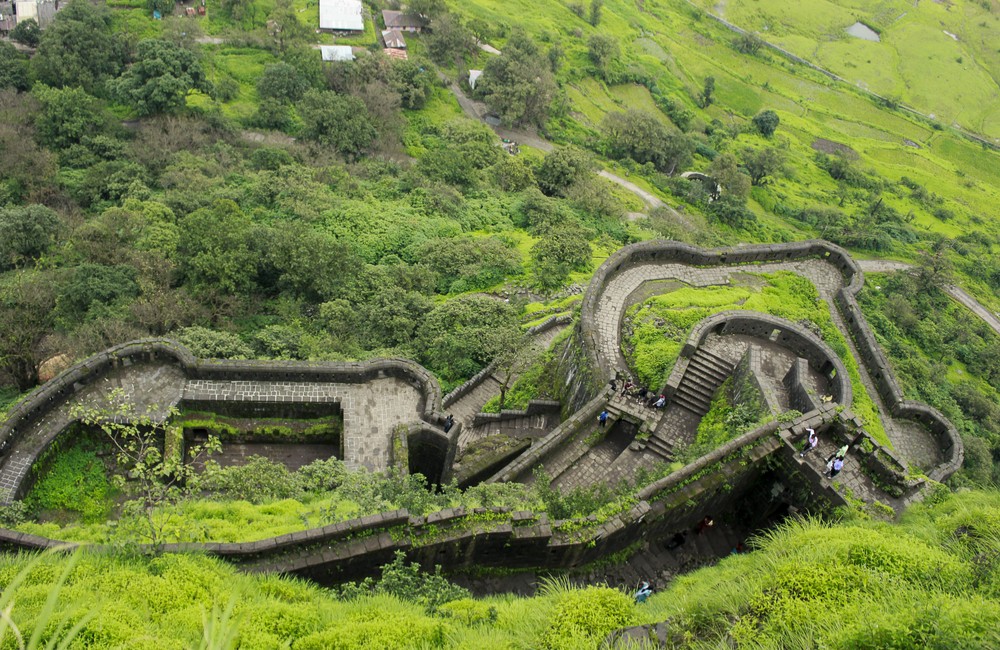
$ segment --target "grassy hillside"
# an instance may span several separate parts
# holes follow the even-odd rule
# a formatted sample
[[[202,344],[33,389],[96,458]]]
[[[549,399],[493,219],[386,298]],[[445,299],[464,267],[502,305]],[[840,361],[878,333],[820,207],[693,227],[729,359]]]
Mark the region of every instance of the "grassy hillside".
[[[1000,51],[996,48],[1000,31],[1000,4],[992,0],[977,2],[910,2],[903,0],[860,2],[852,0],[818,0],[807,3],[737,0],[722,2],[695,0],[695,4],[733,23],[862,87],[887,97],[894,98],[926,114],[933,114],[945,124],[955,123],[992,138],[1000,137]],[[878,33],[879,43],[849,36],[845,29],[859,21]]]
[[[992,491],[940,496],[933,504],[913,507],[898,525],[851,518],[838,524],[794,520],[757,541],[754,550],[678,579],[643,605],[634,605],[629,594],[603,586],[573,588],[555,580],[533,598],[502,596],[478,599],[434,576],[421,575],[401,562],[391,565],[378,583],[333,592],[290,578],[242,575],[226,564],[203,557],[178,555],[150,558],[82,554],[70,561],[57,557],[3,556],[0,560],[0,583],[5,585],[0,605],[12,613],[0,625],[8,633],[13,622],[27,638],[36,629],[42,641],[72,636],[65,631],[75,622],[80,626],[70,647],[303,649],[322,648],[378,649],[407,648],[573,649],[594,648],[610,632],[623,626],[668,620],[669,647],[990,648],[1000,643],[1000,495]]]

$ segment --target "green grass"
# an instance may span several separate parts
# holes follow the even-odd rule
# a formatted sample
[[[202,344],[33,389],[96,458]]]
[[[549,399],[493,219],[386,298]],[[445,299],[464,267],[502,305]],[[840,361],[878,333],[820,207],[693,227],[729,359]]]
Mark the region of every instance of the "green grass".
[[[695,324],[712,315],[726,310],[739,309],[763,312],[795,322],[809,320],[821,330],[824,341],[840,356],[850,376],[854,397],[852,408],[862,418],[869,433],[881,443],[891,447],[875,405],[861,381],[857,361],[850,352],[846,340],[831,319],[829,305],[820,299],[815,287],[810,281],[792,272],[752,274],[765,282],[758,288],[751,283],[702,287],[683,287],[654,297],[629,309],[626,314],[626,325],[632,327],[632,334],[621,341],[626,358],[642,383],[649,386],[661,386],[665,384],[684,342]]]
[[[996,7],[987,11],[979,1],[950,5],[933,2],[915,4],[898,0],[875,3],[859,3],[852,0],[816,1],[805,3],[789,3],[772,0],[732,0],[723,5],[707,0],[694,0],[699,6],[723,15],[727,20],[761,34],[768,40],[879,94],[897,97],[925,113],[938,115],[945,123],[955,121],[972,130],[994,136],[1000,135],[1000,110],[997,105],[1000,56],[995,47],[995,34],[1000,22]],[[847,36],[844,30],[858,19],[881,30],[881,42],[875,43]]]
[[[344,649],[427,648],[594,648],[613,628],[669,620],[668,633],[676,646],[694,649],[781,647],[989,648],[1000,644],[1000,570],[1000,492],[973,492],[944,496],[912,507],[897,525],[854,518],[835,524],[796,518],[756,540],[747,554],[730,556],[716,565],[676,578],[643,605],[635,605],[629,595],[606,587],[572,587],[565,580],[550,581],[532,599],[507,594],[474,599],[442,586],[432,593],[451,601],[429,614],[425,593],[416,582],[386,582],[373,594],[364,590],[340,599],[331,591],[300,579],[244,573],[221,561],[194,554],[172,554],[159,557],[88,553],[69,559],[55,555],[7,554],[0,556],[0,579],[12,621],[25,631],[41,621],[85,620],[74,647],[123,647],[177,649],[200,647],[209,626],[216,636],[237,637],[240,648]],[[45,614],[50,593],[58,594],[58,606]]]

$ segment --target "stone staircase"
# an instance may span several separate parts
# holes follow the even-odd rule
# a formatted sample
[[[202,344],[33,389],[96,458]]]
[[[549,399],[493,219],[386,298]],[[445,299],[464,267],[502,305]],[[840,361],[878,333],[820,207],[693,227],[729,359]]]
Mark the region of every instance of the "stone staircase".
[[[534,595],[544,575],[565,575],[574,585],[607,584],[633,594],[642,581],[650,581],[655,591],[661,591],[677,576],[714,563],[729,556],[739,542],[746,543],[747,532],[718,521],[716,526],[699,536],[689,528],[685,530],[686,540],[682,546],[671,549],[666,548],[671,536],[647,541],[642,548],[620,564],[583,567],[566,571],[524,571],[492,576],[452,574],[449,579],[469,589],[478,597],[501,593],[514,593],[525,596]]]
[[[719,387],[734,371],[734,365],[722,358],[700,347],[691,358],[678,388],[672,398],[672,402],[700,417],[706,414],[709,410],[712,398]]]

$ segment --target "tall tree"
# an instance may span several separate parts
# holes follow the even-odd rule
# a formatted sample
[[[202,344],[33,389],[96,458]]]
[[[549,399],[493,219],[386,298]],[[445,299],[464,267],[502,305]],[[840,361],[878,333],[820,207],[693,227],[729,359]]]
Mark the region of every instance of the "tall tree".
[[[104,81],[119,74],[125,64],[127,51],[124,40],[114,31],[111,13],[105,5],[95,5],[85,0],[73,0],[58,12],[52,24],[42,33],[38,48],[31,64],[35,77],[43,83],[56,87],[79,86],[92,93],[101,93]]]
[[[530,124],[543,125],[547,119],[552,102],[556,95],[557,89],[549,60],[532,40],[522,32],[518,31],[512,35],[500,56],[492,58],[487,62],[477,88],[490,108],[496,111],[505,124]]]
[[[702,108],[706,108],[712,104],[714,100],[715,82],[714,77],[710,76],[704,80],[704,84],[702,92],[699,97],[699,102]]]
[[[780,170],[784,162],[784,155],[780,150],[773,148],[754,149],[748,147],[742,151],[742,165],[750,177],[752,186],[759,186],[767,184],[771,176]]]
[[[371,146],[378,134],[368,118],[364,103],[358,98],[338,94],[331,91],[310,90],[304,96],[299,106],[299,113],[304,123],[303,136],[326,146],[330,146],[349,159],[354,159]]]
[[[588,41],[588,54],[591,60],[602,77],[607,78],[610,66],[617,60],[620,54],[620,49],[618,43],[613,37],[603,34],[593,34]]]
[[[54,278],[33,272],[18,271],[6,276],[0,287],[0,371],[23,392],[34,386],[38,380],[38,365],[47,356],[41,342],[52,332],[52,312],[55,305]]]
[[[592,157],[586,152],[578,148],[569,146],[557,148],[547,154],[538,168],[535,175],[541,190],[549,196],[561,194],[575,184],[588,178],[596,167]]]
[[[169,112],[184,106],[187,92],[194,89],[210,92],[211,85],[204,74],[200,63],[193,52],[170,41],[152,39],[139,41],[136,61],[123,75],[112,84],[113,91],[119,100],[134,107],[141,116]]]
[[[776,130],[780,123],[780,117],[772,110],[768,109],[759,113],[751,120],[754,127],[759,133],[765,137],[770,137]]]

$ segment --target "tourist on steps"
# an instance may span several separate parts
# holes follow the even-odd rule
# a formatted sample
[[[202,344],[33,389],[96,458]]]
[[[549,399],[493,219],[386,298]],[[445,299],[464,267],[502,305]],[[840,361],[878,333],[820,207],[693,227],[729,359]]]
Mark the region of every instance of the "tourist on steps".
[[[818,436],[815,431],[815,430],[811,428],[807,428],[808,436],[804,449],[800,452],[800,457],[804,457],[808,452],[816,448],[818,444]]]
[[[844,465],[844,459],[834,456],[834,458],[828,463],[826,475],[827,476],[832,479],[833,478],[840,473]]]
[[[643,581],[639,589],[635,595],[635,600],[636,604],[645,603],[646,601],[653,592],[648,582]]]
[[[601,428],[605,428],[609,415],[608,410],[603,410],[599,415],[598,420],[599,418],[599,424]]]

